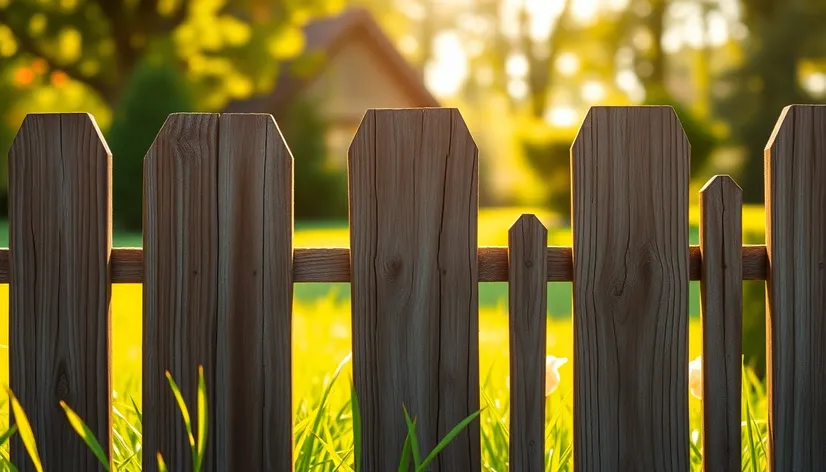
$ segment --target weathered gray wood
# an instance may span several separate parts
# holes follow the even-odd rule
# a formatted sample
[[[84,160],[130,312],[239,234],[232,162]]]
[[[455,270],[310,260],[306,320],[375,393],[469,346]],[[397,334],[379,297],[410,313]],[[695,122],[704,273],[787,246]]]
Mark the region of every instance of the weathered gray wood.
[[[509,319],[511,396],[510,429],[510,450],[509,463],[512,471],[544,471],[545,376],[547,301],[547,230],[534,215],[522,215],[509,230]]]
[[[219,118],[217,114],[173,114],[168,118],[146,156],[144,163],[144,249],[145,279],[143,289],[143,411],[143,470],[157,471],[154,455],[160,450],[170,470],[192,470],[190,447],[180,413],[163,372],[170,371],[179,386],[190,410],[195,412],[198,366],[203,364],[209,403],[209,430],[212,434],[204,464],[204,471],[216,471],[216,387],[220,379],[216,376],[217,328],[218,250],[217,171]],[[193,414],[194,427],[197,432],[197,417]]]
[[[824,262],[826,255],[826,164],[826,106],[794,106],[784,109],[766,150],[766,235],[769,266],[767,281],[767,357],[769,404],[769,441],[770,469],[776,471],[819,470],[826,462],[826,405],[821,398],[826,385],[826,285]]]
[[[350,248],[294,248],[293,257],[293,282],[350,282]],[[141,248],[116,247],[111,250],[111,273],[112,283],[141,283],[144,277],[143,264],[143,252]],[[507,247],[479,247],[478,252],[479,282],[506,282],[508,274],[507,263]],[[572,280],[572,247],[548,247],[548,282],[568,282]],[[765,280],[768,261],[765,245],[744,245],[742,249],[743,261],[743,280]],[[701,279],[701,262],[699,246],[690,246],[690,280],[695,281]],[[9,253],[7,248],[0,248],[0,283],[9,283]]]
[[[689,258],[688,225],[689,144],[671,107],[595,107],[590,110],[572,148],[574,333],[575,339],[574,461],[578,471],[688,471],[688,366],[687,351]]]
[[[27,115],[9,153],[10,243],[10,341],[10,387],[20,401],[31,423],[45,471],[103,470],[95,457],[69,425],[59,402],[63,401],[83,418],[111,459],[111,338],[110,307],[111,289],[108,262],[111,249],[111,154],[93,118],[86,114]],[[35,470],[18,436],[11,439],[11,459],[21,472]]]
[[[218,398],[214,399],[222,425],[214,434],[218,448],[218,470],[291,470],[293,448],[292,425],[291,349],[292,269],[292,158],[271,115],[249,114],[225,114],[220,117],[218,204],[219,249],[218,310]]]
[[[741,467],[741,404],[742,306],[742,190],[729,176],[716,176],[707,183],[700,192],[700,246],[702,254],[702,277],[700,282],[703,341],[702,373],[703,381],[703,465],[705,471],[738,471]]]
[[[479,408],[477,264],[478,151],[457,109],[419,109],[411,110],[368,110],[350,148],[349,159],[354,381],[361,411],[362,431],[362,472],[396,470],[406,435],[402,405],[416,418],[421,450],[429,452],[450,429]],[[475,421],[441,453],[431,470],[480,471],[479,421]]]

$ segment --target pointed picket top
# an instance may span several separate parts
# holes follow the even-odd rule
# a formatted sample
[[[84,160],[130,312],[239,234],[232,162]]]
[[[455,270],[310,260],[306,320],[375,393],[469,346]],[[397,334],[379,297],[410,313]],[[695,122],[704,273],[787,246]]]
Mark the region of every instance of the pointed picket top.
[[[398,452],[402,450],[407,434],[402,407],[416,417],[421,450],[432,450],[451,429],[479,408],[477,264],[478,150],[457,109],[406,109],[402,110],[368,110],[351,145],[348,158],[350,201],[351,282],[353,325],[353,373],[362,422],[361,470],[388,470],[398,467]],[[480,471],[479,421],[472,422],[437,458],[441,470]]]
[[[826,165],[826,106],[808,105],[794,105],[784,109],[765,149],[766,241],[769,262],[767,277],[767,355],[769,414],[769,443],[770,471],[813,470],[826,461],[826,450],[822,446],[826,441],[826,406],[814,393],[826,389],[820,359],[826,358],[826,328],[822,315],[826,310],[826,280],[822,261],[826,260],[826,240],[822,236],[826,228]]]
[[[9,321],[10,386],[29,416],[41,453],[42,465],[49,470],[92,470],[98,467],[97,460],[69,425],[59,402],[64,402],[83,418],[111,461],[111,327],[110,308],[111,290],[109,266],[111,251],[111,154],[92,116],[85,113],[33,114],[26,117],[9,151],[9,244],[10,248]],[[14,436],[11,440],[11,458],[21,471],[34,470],[21,440]]]
[[[687,352],[689,263],[688,220],[689,143],[672,107],[649,107],[593,107],[588,113],[571,149],[574,319],[575,346],[574,463],[585,470],[657,470],[688,471],[688,443],[688,417]]]
[[[86,146],[85,155],[89,157],[111,159],[112,154],[94,117],[88,113],[34,113],[26,115],[9,151],[9,163],[23,155],[23,151],[26,147],[37,146],[40,150],[59,149],[61,147],[49,147],[53,145],[68,146]],[[72,136],[80,137],[81,140],[69,141]],[[53,139],[57,137],[62,138],[65,131],[66,139]]]

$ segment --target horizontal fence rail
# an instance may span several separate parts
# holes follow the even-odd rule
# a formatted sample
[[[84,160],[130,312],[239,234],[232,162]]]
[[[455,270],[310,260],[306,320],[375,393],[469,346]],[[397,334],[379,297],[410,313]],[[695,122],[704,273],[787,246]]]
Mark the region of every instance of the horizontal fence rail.
[[[293,283],[350,283],[350,248],[294,248],[293,253]],[[114,247],[111,252],[111,282],[121,284],[142,283],[144,279],[143,252],[142,248]],[[478,252],[479,282],[508,282],[508,247],[493,246],[495,247],[479,247]],[[573,280],[572,248],[561,246],[547,247],[547,282],[569,282]],[[768,258],[765,245],[743,245],[741,249],[742,253],[742,280],[753,281],[767,280]],[[693,281],[702,280],[700,245],[690,245],[689,278]],[[9,249],[0,247],[0,283],[9,283]]]
[[[742,245],[742,190],[729,176],[715,176],[700,192],[700,245],[688,246],[689,145],[673,108],[657,107],[592,107],[571,149],[573,246],[547,247],[547,229],[533,215],[522,215],[508,231],[508,247],[477,247],[479,150],[457,109],[369,110],[359,128],[348,154],[350,248],[293,248],[293,156],[270,114],[171,114],[144,159],[144,248],[112,248],[112,156],[92,116],[85,114],[34,114],[26,117],[9,154],[10,248],[0,248],[0,283],[9,283],[10,385],[29,415],[46,471],[105,470],[65,422],[62,401],[79,412],[112,459],[111,283],[143,283],[143,468],[157,471],[154,454],[160,451],[173,471],[191,468],[187,437],[163,373],[174,375],[188,404],[195,404],[199,365],[208,376],[208,439],[203,470],[291,470],[293,457],[292,298],[294,283],[350,283],[353,332],[353,384],[361,416],[358,468],[366,472],[394,469],[406,440],[403,406],[417,419],[417,442],[429,450],[460,420],[479,410],[478,282],[508,282],[511,389],[509,452],[512,471],[541,470],[545,454],[545,370],[548,282],[572,282],[574,337],[574,460],[577,471],[662,470],[685,472],[690,466],[687,399],[688,281],[699,281],[703,340],[703,470],[740,470],[743,280],[767,281],[768,457],[770,471],[815,470],[826,460],[826,405],[818,395],[824,385],[826,286],[826,106],[795,106],[785,109],[765,151],[766,245]],[[437,470],[481,471],[480,428],[477,420],[460,433],[432,465]],[[18,435],[11,439],[11,458],[22,472],[35,470]]]

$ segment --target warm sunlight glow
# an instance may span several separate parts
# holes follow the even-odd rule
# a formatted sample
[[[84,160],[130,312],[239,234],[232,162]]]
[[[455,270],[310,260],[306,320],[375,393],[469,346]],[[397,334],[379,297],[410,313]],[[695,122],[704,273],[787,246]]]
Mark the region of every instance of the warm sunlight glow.
[[[584,83],[581,88],[581,93],[582,97],[588,104],[593,105],[602,100],[606,94],[605,89],[601,82],[595,80],[591,80]]]
[[[508,57],[506,64],[506,71],[508,76],[515,77],[525,77],[528,72],[528,64],[527,60],[524,55],[520,54],[515,54]]]
[[[577,124],[578,115],[576,110],[574,108],[566,106],[553,107],[548,111],[545,117],[546,121],[552,125],[558,127],[571,127]]]
[[[425,79],[430,90],[437,96],[444,97],[454,95],[459,91],[467,76],[467,58],[462,46],[461,40],[455,32],[448,31],[438,35],[434,42],[435,59],[425,69]]]
[[[568,76],[575,74],[579,69],[579,60],[575,53],[565,52],[559,55],[556,62],[556,66],[558,71],[562,74]]]
[[[581,22],[589,22],[594,19],[600,6],[601,6],[599,0],[573,0],[572,9],[572,14],[575,19]]]

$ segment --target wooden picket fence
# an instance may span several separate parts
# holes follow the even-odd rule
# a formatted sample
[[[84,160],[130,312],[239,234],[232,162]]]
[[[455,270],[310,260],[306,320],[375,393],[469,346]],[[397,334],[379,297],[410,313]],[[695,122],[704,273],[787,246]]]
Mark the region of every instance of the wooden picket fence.
[[[39,114],[27,116],[10,151],[10,249],[0,251],[0,283],[10,283],[10,385],[29,415],[47,472],[102,469],[67,423],[59,399],[76,410],[111,453],[111,283],[143,283],[143,468],[155,471],[154,452],[162,451],[171,471],[191,470],[189,444],[163,373],[168,369],[179,382],[188,405],[195,405],[197,365],[204,364],[210,402],[206,471],[288,471],[293,467],[291,320],[294,282],[350,282],[352,299],[353,367],[362,420],[361,471],[394,471],[406,435],[402,404],[418,417],[419,445],[429,451],[448,430],[479,408],[478,282],[509,282],[511,395],[510,468],[516,471],[543,470],[546,283],[572,280],[574,300],[574,463],[577,471],[687,471],[689,467],[688,388],[688,280],[699,280],[702,286],[704,403],[703,451],[706,471],[741,470],[741,329],[743,280],[767,280],[770,462],[775,471],[814,471],[826,464],[826,403],[820,398],[826,379],[826,107],[796,106],[785,110],[765,152],[767,245],[741,245],[741,189],[727,176],[714,177],[700,192],[701,244],[689,247],[689,144],[671,107],[595,107],[589,112],[571,151],[573,247],[547,247],[547,231],[534,216],[522,215],[510,230],[508,247],[477,247],[478,151],[457,109],[369,110],[349,151],[350,248],[293,249],[293,158],[272,117],[264,114],[173,114],[144,158],[144,249],[112,248],[111,154],[92,117],[86,114]],[[431,470],[480,471],[480,427],[476,420],[443,452]],[[34,469],[17,437],[10,451],[21,472]]]

